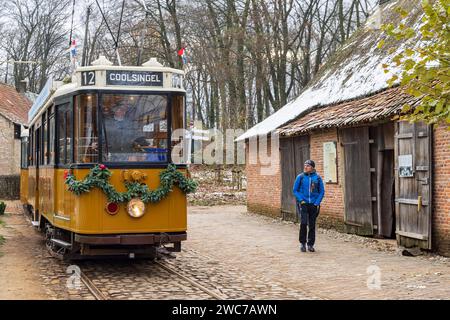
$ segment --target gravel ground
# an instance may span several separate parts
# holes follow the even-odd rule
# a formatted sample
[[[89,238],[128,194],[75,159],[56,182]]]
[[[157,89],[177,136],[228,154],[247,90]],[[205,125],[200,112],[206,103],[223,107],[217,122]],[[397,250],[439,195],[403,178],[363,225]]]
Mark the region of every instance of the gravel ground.
[[[193,166],[190,168],[190,172],[193,179],[199,183],[199,187],[196,193],[188,195],[188,200],[190,205],[197,206],[235,205],[243,205],[246,203],[245,178],[245,171],[243,174],[243,186],[242,190],[238,190],[236,185],[233,185],[232,180],[232,167],[227,167],[223,172],[223,179],[219,182],[217,181],[216,174],[214,167],[205,165],[203,166]]]

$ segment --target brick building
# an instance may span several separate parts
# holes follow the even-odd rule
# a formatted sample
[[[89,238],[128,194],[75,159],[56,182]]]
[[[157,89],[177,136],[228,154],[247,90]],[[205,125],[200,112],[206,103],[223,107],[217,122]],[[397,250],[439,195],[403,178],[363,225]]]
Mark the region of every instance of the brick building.
[[[31,106],[31,102],[23,95],[17,92],[14,87],[0,83],[0,176],[18,175],[20,171],[20,163],[21,145],[20,138],[21,126],[26,124],[27,122],[28,111]]]
[[[418,38],[402,44],[387,38],[384,49],[377,48],[377,43],[386,36],[372,23],[379,21],[377,25],[398,19],[394,10],[398,6],[408,9],[409,15],[404,21],[407,25],[414,26],[420,24],[421,11],[420,4],[404,0],[385,2],[368,20],[325,64],[311,82],[297,98],[238,138],[247,142],[257,136],[272,135],[276,133],[280,136],[279,149],[269,148],[274,158],[280,160],[270,176],[261,174],[261,164],[247,162],[247,210],[291,220],[296,219],[295,204],[292,188],[296,175],[302,171],[304,160],[310,158],[316,161],[316,169],[324,179],[326,191],[319,218],[319,224],[332,227],[350,233],[388,238],[396,238],[399,245],[435,250],[444,255],[450,255],[450,132],[442,125],[435,129],[422,123],[412,124],[394,120],[394,116],[400,112],[405,103],[415,106],[418,101],[404,93],[400,86],[388,87],[386,80],[393,75],[384,73],[383,64],[389,64],[396,52],[389,49],[414,46]],[[252,149],[247,147],[247,158],[258,158],[258,154],[250,154]]]

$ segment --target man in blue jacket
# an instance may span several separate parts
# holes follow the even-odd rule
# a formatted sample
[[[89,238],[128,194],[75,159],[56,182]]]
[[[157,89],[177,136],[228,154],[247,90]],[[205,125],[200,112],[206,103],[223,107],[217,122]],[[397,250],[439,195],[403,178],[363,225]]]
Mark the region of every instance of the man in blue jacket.
[[[304,172],[298,175],[294,183],[293,192],[296,198],[296,205],[297,215],[300,215],[300,220],[299,241],[301,245],[300,251],[306,252],[306,244],[308,245],[308,249],[310,252],[314,252],[315,234],[315,228],[317,216],[318,216],[321,202],[324,196],[324,185],[321,177],[315,172],[315,163],[311,159],[304,162]],[[307,231],[307,226],[309,230]]]

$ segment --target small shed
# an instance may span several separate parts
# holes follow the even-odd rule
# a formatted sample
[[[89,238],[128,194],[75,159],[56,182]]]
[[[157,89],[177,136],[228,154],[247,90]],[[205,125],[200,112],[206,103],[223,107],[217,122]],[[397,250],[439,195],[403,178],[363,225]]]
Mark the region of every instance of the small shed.
[[[21,126],[26,125],[27,121],[28,111],[31,106],[31,103],[25,95],[20,93],[13,87],[6,84],[0,83],[0,159],[0,175],[8,175],[19,174],[20,170],[20,138]]]
[[[383,49],[377,48],[377,44],[385,35],[374,23],[382,24],[399,19],[394,9],[399,6],[406,9],[410,15],[401,22],[411,26],[419,26],[422,13],[420,4],[412,1],[400,0],[385,2],[369,19],[327,62],[312,81],[298,97],[265,120],[243,134],[238,140],[249,140],[256,136],[279,133],[280,137],[279,151],[272,147],[269,152],[280,160],[272,175],[262,175],[260,169],[264,166],[260,163],[254,164],[247,162],[247,210],[296,220],[295,200],[292,194],[292,186],[295,178],[302,170],[304,159],[310,158],[316,161],[317,172],[324,178],[326,193],[322,206],[319,223],[335,227],[350,233],[396,239],[403,246],[437,250],[446,255],[450,255],[450,204],[447,200],[450,196],[450,133],[443,125],[434,130],[423,123],[412,124],[393,120],[393,116],[399,113],[406,102],[413,106],[419,102],[405,93],[400,86],[388,87],[387,80],[393,75],[384,73],[382,65],[390,63],[397,49],[416,45],[418,38],[406,43],[387,41]],[[247,150],[248,157],[257,158],[251,151]]]
[[[15,88],[6,84],[0,83],[0,199],[13,198],[17,198],[19,193],[21,148],[21,142],[20,137],[21,131],[21,127],[27,123],[27,113],[32,103],[22,94],[17,92]]]

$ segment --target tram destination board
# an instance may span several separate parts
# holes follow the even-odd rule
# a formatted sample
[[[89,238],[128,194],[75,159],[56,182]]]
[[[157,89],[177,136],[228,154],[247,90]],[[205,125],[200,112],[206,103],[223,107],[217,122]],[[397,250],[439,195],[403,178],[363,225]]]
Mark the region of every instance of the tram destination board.
[[[109,70],[105,73],[107,78],[106,81],[107,85],[135,86],[163,86],[163,72],[139,71],[119,71]]]

